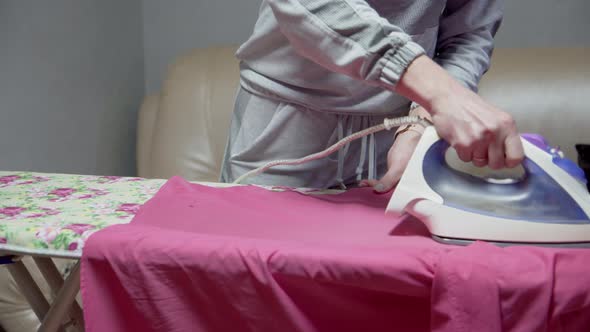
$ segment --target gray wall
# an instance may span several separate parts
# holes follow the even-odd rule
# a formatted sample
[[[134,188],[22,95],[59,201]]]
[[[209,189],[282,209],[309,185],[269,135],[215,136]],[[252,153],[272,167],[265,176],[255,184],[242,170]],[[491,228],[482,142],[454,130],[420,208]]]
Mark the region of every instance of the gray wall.
[[[144,36],[146,63],[146,88],[148,92],[158,91],[167,67],[176,56],[192,48],[217,44],[240,43],[247,38],[255,22],[260,0],[170,0],[166,1],[154,0],[143,0],[144,22]],[[505,0],[506,12],[504,24],[497,37],[497,47],[538,47],[590,45],[590,17],[590,0]]]
[[[170,0],[166,1],[154,0],[143,0],[143,6],[146,89],[150,93],[159,89],[167,67],[177,56],[195,47],[205,47],[217,44],[230,44],[239,43],[245,40],[251,32],[257,16],[260,0]]]
[[[48,1],[26,0],[0,0],[0,170],[24,170],[94,174],[132,174],[134,170],[135,132],[136,112],[144,94],[141,0],[54,0]]]
[[[570,47],[581,46],[590,47],[590,8],[590,0],[504,0],[506,4],[505,16],[502,27],[497,36],[497,47]]]

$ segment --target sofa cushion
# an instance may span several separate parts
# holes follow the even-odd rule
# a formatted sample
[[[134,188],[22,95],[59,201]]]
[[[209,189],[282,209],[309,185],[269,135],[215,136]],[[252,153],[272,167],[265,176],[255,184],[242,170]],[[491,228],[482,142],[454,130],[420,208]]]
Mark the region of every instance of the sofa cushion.
[[[227,138],[234,100],[238,85],[239,71],[234,46],[196,50],[181,58],[170,68],[161,93],[157,118],[153,133],[150,172],[151,177],[168,178],[177,175],[190,180],[209,181],[218,181],[221,163]]]

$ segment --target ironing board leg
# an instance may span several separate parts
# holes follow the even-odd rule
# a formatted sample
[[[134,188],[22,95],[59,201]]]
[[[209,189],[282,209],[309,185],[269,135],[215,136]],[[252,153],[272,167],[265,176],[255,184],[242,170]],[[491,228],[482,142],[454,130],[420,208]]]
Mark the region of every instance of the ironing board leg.
[[[76,296],[80,288],[80,262],[77,262],[59,291],[53,303],[42,322],[41,326],[38,331],[43,332],[50,332],[57,331],[60,327],[72,305],[76,301]]]
[[[17,284],[23,295],[26,298],[37,317],[42,321],[49,309],[49,303],[27,269],[22,261],[17,261],[12,264],[6,265],[12,277]]]
[[[51,258],[41,257],[34,257],[33,259],[50,287],[55,298],[63,286],[64,282],[61,274],[55,265]],[[73,325],[77,326],[77,330],[83,332],[84,328],[83,313],[77,301],[74,300],[71,307],[69,311],[69,315],[73,324]]]

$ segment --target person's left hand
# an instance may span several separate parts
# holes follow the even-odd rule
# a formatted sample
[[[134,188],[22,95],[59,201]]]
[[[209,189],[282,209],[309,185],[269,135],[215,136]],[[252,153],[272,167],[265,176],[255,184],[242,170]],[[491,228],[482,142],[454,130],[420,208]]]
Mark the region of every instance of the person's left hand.
[[[372,186],[376,192],[383,193],[389,192],[391,190],[396,186],[405,170],[414,151],[421,137],[421,133],[413,130],[408,130],[398,135],[387,155],[388,171],[380,180],[362,180],[358,185],[362,187]]]

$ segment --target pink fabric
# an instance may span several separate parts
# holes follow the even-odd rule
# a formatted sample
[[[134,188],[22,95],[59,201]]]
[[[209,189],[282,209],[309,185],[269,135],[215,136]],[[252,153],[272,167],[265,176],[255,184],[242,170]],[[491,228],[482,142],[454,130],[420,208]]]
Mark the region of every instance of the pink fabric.
[[[525,247],[500,248],[484,243],[477,243],[468,247],[444,246],[433,241],[418,228],[407,227],[418,223],[383,216],[389,196],[375,194],[369,189],[354,189],[339,195],[308,196],[295,192],[272,192],[254,187],[212,188],[188,183],[179,178],[173,178],[163,186],[159,193],[142,207],[131,224],[113,226],[96,233],[87,241],[82,260],[82,292],[87,331],[438,331],[590,331],[590,251]]]

